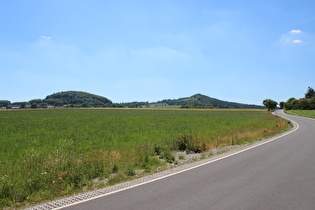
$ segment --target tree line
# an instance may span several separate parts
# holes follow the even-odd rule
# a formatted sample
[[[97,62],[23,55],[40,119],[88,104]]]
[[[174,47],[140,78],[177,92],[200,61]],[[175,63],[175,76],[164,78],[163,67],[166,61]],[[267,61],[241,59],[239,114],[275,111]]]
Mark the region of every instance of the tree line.
[[[313,88],[309,87],[306,93],[304,95],[306,96],[303,98],[297,99],[293,97],[292,97],[285,102],[280,102],[279,105],[280,109],[291,110],[315,110],[315,92]],[[263,101],[263,105],[268,108],[268,111],[276,109],[276,108],[278,104],[277,102],[270,99],[266,99]]]

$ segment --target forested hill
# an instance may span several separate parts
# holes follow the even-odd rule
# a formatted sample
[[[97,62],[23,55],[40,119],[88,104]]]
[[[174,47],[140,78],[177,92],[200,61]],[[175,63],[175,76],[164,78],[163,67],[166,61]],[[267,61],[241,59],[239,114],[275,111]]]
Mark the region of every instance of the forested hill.
[[[31,104],[35,103],[39,105],[39,104],[43,104],[51,106],[64,107],[62,106],[71,107],[111,107],[113,103],[112,102],[112,101],[104,97],[84,92],[76,91],[64,91],[66,92],[62,92],[51,94],[53,95],[49,95],[43,100],[37,99],[30,101]]]
[[[48,106],[61,107],[126,107],[133,108],[150,107],[161,106],[174,105],[181,106],[181,108],[220,108],[253,109],[263,109],[266,107],[255,105],[251,105],[224,101],[213,98],[200,94],[196,94],[190,97],[183,98],[177,99],[169,99],[151,103],[147,102],[141,102],[119,103],[114,103],[110,100],[104,97],[92,94],[86,92],[74,91],[66,91],[64,92],[60,92],[49,95],[44,99],[34,99],[28,102],[11,103],[10,101],[1,100],[0,106],[9,107],[13,105],[17,106],[18,104],[22,108],[29,106],[32,108],[44,108]]]
[[[247,108],[254,109],[263,109],[266,107],[255,105],[251,105],[224,101],[213,98],[200,94],[196,94],[192,96],[184,98],[176,99],[171,99],[159,101],[158,100],[157,104],[178,105],[189,108],[190,107],[207,107],[228,108],[235,108],[242,109],[240,108],[249,109]]]

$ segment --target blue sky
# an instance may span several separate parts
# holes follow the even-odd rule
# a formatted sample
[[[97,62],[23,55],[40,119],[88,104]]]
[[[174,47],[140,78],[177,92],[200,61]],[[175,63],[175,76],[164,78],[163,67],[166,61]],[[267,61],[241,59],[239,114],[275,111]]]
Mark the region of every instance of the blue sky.
[[[268,97],[278,102],[285,101],[291,97],[302,98],[308,86],[315,88],[315,0],[277,0],[193,0],[159,0],[155,1],[127,0],[55,0],[51,1],[35,0],[0,0],[0,100],[9,100],[13,102],[42,98],[53,93],[70,90],[83,91],[107,97],[114,102],[146,101],[153,102],[160,100],[186,97],[199,93],[222,100],[259,105]]]

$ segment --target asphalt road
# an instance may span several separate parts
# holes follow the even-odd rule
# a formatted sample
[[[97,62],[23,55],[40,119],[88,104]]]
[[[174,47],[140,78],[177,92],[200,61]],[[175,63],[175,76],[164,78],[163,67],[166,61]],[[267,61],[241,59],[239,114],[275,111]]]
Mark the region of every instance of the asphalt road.
[[[67,210],[74,209],[159,209],[249,209],[253,210],[262,209],[315,209],[315,120],[286,115],[286,117],[296,121],[299,125],[299,129],[291,134],[266,144],[238,154],[212,163],[204,166],[133,188],[75,205],[66,208]],[[278,115],[285,115],[279,112]]]

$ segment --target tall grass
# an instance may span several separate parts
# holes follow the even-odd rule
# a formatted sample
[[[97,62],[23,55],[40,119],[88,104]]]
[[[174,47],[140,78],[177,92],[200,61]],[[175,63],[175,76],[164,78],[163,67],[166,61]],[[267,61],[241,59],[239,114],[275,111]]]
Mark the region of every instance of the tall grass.
[[[110,183],[114,183],[134,174],[136,169],[152,170],[164,163],[157,159],[161,157],[170,162],[175,161],[171,151],[178,150],[201,152],[215,148],[235,144],[240,144],[268,137],[286,128],[286,122],[264,111],[250,110],[174,110],[132,109],[68,109],[52,110],[13,110],[0,112],[0,166],[0,207],[11,205],[22,205],[26,202],[35,202],[73,193],[85,186],[90,186],[93,178],[110,178]],[[111,176],[114,172],[115,176]]]

